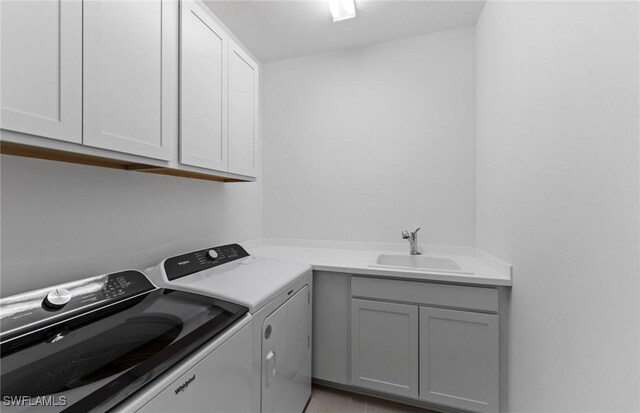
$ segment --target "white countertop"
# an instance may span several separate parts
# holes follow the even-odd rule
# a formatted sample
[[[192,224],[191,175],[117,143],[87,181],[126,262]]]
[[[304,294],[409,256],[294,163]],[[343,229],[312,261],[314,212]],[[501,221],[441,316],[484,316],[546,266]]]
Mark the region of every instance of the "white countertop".
[[[397,254],[408,254],[408,245],[400,244],[384,244],[305,240],[295,240],[266,238],[242,243],[251,255],[277,258],[309,264],[315,270],[361,274],[370,276],[393,277],[415,280],[426,280],[469,284],[499,286],[512,286],[512,266],[507,264],[479,249],[470,247],[421,246],[424,255],[435,257],[453,259],[466,273],[461,273],[382,268],[369,266],[380,253]]]

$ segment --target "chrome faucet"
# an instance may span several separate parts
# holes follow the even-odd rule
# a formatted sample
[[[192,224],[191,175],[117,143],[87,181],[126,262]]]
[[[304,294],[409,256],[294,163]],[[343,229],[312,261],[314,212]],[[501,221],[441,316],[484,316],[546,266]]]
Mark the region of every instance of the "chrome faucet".
[[[417,233],[420,229],[420,227],[413,232],[409,232],[405,230],[402,231],[402,238],[408,240],[410,244],[410,255],[417,255],[422,253],[423,252],[418,249]]]

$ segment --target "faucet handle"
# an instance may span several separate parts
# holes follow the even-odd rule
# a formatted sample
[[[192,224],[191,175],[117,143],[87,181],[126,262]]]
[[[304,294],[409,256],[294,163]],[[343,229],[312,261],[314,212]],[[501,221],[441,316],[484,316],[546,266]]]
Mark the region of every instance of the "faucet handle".
[[[418,227],[413,233],[414,234],[416,234],[421,228],[422,227]]]

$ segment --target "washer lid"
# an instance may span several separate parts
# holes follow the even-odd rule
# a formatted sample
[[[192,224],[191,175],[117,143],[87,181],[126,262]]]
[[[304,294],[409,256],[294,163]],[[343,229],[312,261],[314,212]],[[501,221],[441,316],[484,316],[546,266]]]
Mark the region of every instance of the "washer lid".
[[[283,292],[311,269],[310,265],[279,259],[249,256],[249,257],[220,266],[195,273],[169,282],[167,287],[204,294],[238,303],[247,307],[252,314],[260,309]]]
[[[166,289],[156,289],[151,291],[46,327],[1,343],[1,384],[0,394],[4,397],[54,398],[57,406],[49,406],[47,411],[65,410],[70,412],[107,411],[222,332],[242,317],[248,310],[244,307],[210,297]]]

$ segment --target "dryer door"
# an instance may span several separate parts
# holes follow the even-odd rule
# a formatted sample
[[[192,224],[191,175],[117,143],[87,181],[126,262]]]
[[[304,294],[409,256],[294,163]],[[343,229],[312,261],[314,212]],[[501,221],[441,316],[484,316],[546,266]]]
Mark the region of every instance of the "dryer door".
[[[291,298],[267,317],[263,325],[262,334],[262,413],[302,413],[311,392],[311,312],[310,291],[308,286],[304,286]]]

